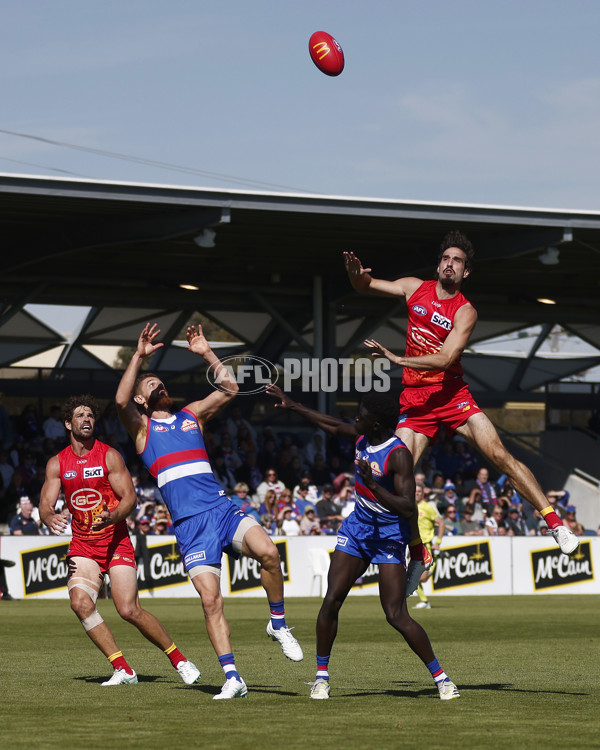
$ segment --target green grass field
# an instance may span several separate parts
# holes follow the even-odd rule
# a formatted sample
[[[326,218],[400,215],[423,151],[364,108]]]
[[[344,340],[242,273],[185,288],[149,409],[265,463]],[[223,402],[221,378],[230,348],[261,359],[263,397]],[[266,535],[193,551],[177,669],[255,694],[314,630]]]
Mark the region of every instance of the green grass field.
[[[440,663],[461,690],[461,699],[442,703],[427,670],[384,620],[377,597],[349,598],[343,609],[330,667],[332,689],[329,701],[311,701],[308,697],[315,670],[314,623],[320,599],[289,599],[286,614],[305,650],[305,661],[293,664],[283,657],[279,645],[266,638],[267,607],[264,599],[226,600],[237,666],[248,684],[248,699],[212,702],[225,679],[205,633],[199,599],[142,600],[142,604],[162,620],[181,649],[203,672],[200,685],[184,686],[164,655],[118,618],[110,601],[99,601],[99,609],[116,634],[117,642],[140,677],[140,685],[102,688],[99,683],[112,673],[108,664],[87,638],[65,600],[0,602],[1,682],[0,746],[5,750],[20,748],[179,748],[252,749],[320,747],[363,748],[599,748],[600,689],[598,675],[598,597],[587,596],[501,597],[434,597],[432,609],[413,613],[427,630]]]

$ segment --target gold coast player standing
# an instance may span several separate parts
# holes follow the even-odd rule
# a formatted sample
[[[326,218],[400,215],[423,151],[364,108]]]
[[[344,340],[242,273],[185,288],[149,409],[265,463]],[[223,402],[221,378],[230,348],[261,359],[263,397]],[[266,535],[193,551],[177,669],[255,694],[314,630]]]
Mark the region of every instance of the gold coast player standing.
[[[461,292],[462,283],[471,274],[471,261],[474,254],[471,242],[460,232],[454,231],[445,236],[441,244],[435,279],[426,281],[415,277],[405,277],[392,281],[375,279],[352,252],[344,253],[345,266],[352,285],[358,292],[406,298],[408,310],[408,324],[405,356],[397,356],[376,341],[367,339],[366,344],[382,353],[393,363],[403,367],[403,391],[400,399],[401,413],[397,434],[410,449],[416,464],[427,446],[442,425],[462,435],[484,455],[502,473],[506,474],[515,490],[541,512],[562,552],[570,554],[578,547],[578,537],[565,526],[551,507],[531,471],[508,452],[502,443],[492,423],[477,405],[464,381],[460,357],[478,320],[476,310]]]
[[[135,506],[136,496],[131,478],[119,453],[93,437],[98,408],[91,395],[71,397],[63,408],[64,424],[70,435],[70,445],[48,461],[45,482],[41,491],[40,514],[43,521],[54,534],[61,534],[67,526],[66,516],[54,512],[62,488],[71,517],[73,538],[67,555],[68,569],[68,588],[71,605],[91,640],[110,661],[114,670],[112,677],[101,685],[137,684],[137,676],[117,646],[112,633],[96,608],[96,601],[106,573],[110,576],[112,597],[119,615],[132,624],[152,643],[163,650],[186,684],[193,684],[200,676],[199,670],[181,654],[160,621],[139,606],[134,552],[124,520]]]

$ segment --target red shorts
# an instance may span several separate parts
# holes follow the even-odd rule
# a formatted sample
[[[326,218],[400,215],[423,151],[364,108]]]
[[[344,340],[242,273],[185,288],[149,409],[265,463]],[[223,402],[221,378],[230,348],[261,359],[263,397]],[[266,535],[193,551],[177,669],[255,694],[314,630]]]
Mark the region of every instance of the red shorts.
[[[400,398],[400,416],[397,428],[409,428],[415,432],[424,434],[431,439],[435,437],[441,425],[452,431],[464,424],[473,415],[482,411],[478,406],[470,393],[467,385],[461,379],[453,383],[441,385],[403,388]]]
[[[135,555],[133,547],[126,527],[116,529],[115,534],[98,540],[94,539],[82,539],[78,537],[73,537],[66,558],[78,556],[94,560],[100,567],[102,574],[107,573],[112,566],[123,565],[136,568]]]

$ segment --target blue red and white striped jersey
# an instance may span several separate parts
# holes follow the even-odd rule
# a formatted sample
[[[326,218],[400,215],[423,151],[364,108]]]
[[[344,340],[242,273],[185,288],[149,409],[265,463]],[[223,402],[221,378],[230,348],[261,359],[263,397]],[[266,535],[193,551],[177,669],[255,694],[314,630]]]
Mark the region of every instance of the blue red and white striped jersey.
[[[388,468],[389,459],[392,453],[397,450],[407,450],[406,446],[398,437],[393,436],[384,443],[374,446],[370,445],[365,435],[358,437],[355,449],[355,458],[367,461],[370,465],[373,477],[378,484],[391,493],[395,494],[393,475]],[[377,519],[383,522],[398,521],[398,515],[393,513],[378,501],[372,492],[363,484],[361,476],[356,466],[355,477],[355,512],[360,520],[368,522]]]
[[[212,508],[222,502],[225,492],[213,476],[201,429],[195,415],[187,409],[183,409],[167,419],[148,419],[146,444],[140,456],[149,472],[153,476],[168,507],[173,521],[176,522]]]

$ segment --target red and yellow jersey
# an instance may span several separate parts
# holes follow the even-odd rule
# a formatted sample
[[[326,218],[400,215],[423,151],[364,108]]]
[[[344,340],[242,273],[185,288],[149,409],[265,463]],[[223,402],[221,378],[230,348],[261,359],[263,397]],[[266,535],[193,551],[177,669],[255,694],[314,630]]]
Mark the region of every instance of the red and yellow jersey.
[[[83,456],[77,456],[69,445],[58,454],[61,483],[67,506],[72,515],[71,525],[74,537],[98,540],[112,537],[122,526],[126,526],[125,521],[98,531],[92,531],[92,525],[101,514],[105,503],[111,511],[117,506],[120,500],[115,494],[108,479],[109,472],[106,462],[106,455],[111,447],[96,440],[91,451]]]
[[[458,309],[469,302],[461,292],[451,299],[439,299],[436,292],[436,279],[423,282],[407,301],[408,317],[406,357],[416,357],[438,353],[452,329],[455,315]],[[404,367],[402,383],[406,386],[426,386],[440,384],[445,380],[462,378],[463,371],[459,358],[446,370],[420,370]]]

